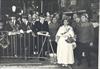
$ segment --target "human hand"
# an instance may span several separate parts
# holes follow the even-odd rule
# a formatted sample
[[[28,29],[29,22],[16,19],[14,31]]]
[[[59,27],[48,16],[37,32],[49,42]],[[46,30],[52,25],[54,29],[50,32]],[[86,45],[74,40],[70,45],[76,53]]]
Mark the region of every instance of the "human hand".
[[[32,32],[32,36],[35,37],[36,37],[36,36],[34,32]]]

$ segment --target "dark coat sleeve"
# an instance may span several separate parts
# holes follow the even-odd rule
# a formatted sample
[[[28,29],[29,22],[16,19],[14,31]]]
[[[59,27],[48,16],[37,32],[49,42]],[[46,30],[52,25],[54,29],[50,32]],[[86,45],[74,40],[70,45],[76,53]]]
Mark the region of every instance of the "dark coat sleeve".
[[[23,22],[21,25],[21,29],[25,31],[26,31],[25,24]]]
[[[35,25],[36,32],[41,31],[41,24],[38,20],[37,22],[36,20]]]
[[[45,31],[49,32],[49,28],[48,23],[46,20],[44,23],[43,31]]]
[[[28,26],[30,27],[30,23],[27,24],[29,25],[26,25],[23,23],[21,24],[21,28],[19,28],[25,31],[27,31],[28,30]]]
[[[13,30],[9,23],[5,25],[5,31],[12,31]]]
[[[36,26],[32,24],[31,30],[36,34],[37,33],[36,28]]]
[[[94,41],[94,28],[92,24],[93,23],[90,23],[90,27],[89,28],[90,32],[88,33],[91,33],[91,40]]]

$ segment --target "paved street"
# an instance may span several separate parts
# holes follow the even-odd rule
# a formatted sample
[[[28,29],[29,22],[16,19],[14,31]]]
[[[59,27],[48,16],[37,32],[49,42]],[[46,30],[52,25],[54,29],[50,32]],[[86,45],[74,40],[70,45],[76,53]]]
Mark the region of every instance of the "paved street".
[[[10,60],[6,59],[2,59],[0,62],[1,64],[0,65],[0,69],[70,69],[68,68],[59,66],[59,65],[52,63],[51,62],[46,60],[47,61],[40,61],[36,59],[30,59],[26,60],[22,59],[8,59]],[[93,59],[94,59],[92,62],[92,67],[88,67],[85,59],[83,59],[83,64],[79,66],[75,63],[72,67],[74,68],[72,69],[97,69],[97,61],[94,57]],[[9,64],[9,62],[10,62],[10,63]]]
[[[63,67],[51,61],[46,59],[45,61],[41,61],[36,58],[31,59],[33,58],[25,60],[23,57],[23,59],[19,58],[21,59],[17,58],[17,59],[12,58],[14,59],[0,59],[0,69],[68,69],[70,68]],[[97,54],[93,53],[91,54],[92,56],[92,66],[90,67],[87,66],[87,63],[85,58],[84,57],[82,61],[83,63],[79,66],[78,67],[77,62],[74,62],[76,63],[72,65],[72,68],[75,69],[99,69],[97,68],[98,66]]]

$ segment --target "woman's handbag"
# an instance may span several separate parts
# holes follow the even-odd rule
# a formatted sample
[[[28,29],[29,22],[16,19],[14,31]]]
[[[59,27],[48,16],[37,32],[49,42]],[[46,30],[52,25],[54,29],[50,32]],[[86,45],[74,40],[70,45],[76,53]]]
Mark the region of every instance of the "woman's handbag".
[[[71,43],[75,42],[75,41],[74,37],[68,37],[67,41],[66,39],[65,41],[69,43]]]

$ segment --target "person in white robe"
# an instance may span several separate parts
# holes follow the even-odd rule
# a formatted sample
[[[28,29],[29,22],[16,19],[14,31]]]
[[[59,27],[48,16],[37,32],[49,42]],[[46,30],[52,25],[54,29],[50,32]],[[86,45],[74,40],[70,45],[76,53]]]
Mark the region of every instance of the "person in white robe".
[[[74,62],[74,54],[73,50],[76,46],[75,40],[75,36],[73,30],[73,28],[72,27],[68,25],[68,20],[65,19],[63,22],[64,25],[63,25],[59,28],[57,33],[56,36],[56,40],[55,40],[57,43],[57,62],[58,64],[62,64],[64,66],[68,66],[69,64],[73,64]],[[74,41],[72,42],[67,42],[66,39],[67,41],[69,37],[72,37]]]

